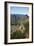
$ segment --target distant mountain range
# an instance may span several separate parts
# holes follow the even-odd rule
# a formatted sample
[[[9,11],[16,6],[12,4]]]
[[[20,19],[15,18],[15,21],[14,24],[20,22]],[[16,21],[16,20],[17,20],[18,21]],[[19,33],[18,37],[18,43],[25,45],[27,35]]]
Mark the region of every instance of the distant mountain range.
[[[28,15],[18,14],[11,14],[11,24],[15,24],[17,22],[15,21],[21,20],[19,21],[24,20],[30,17]]]

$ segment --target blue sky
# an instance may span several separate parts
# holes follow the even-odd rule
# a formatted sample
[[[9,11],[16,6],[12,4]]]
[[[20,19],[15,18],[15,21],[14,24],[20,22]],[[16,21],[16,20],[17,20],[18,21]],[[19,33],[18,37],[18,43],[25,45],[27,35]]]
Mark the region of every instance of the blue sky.
[[[19,7],[14,6],[10,7],[10,14],[27,14],[29,10],[29,8],[27,7]]]

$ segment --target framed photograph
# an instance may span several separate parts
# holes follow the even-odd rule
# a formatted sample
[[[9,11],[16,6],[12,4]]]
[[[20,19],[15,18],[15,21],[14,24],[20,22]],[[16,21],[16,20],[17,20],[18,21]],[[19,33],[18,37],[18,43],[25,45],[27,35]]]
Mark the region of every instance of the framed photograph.
[[[5,44],[13,44],[26,43],[32,43],[33,41],[33,3],[29,3],[21,2],[5,2]]]

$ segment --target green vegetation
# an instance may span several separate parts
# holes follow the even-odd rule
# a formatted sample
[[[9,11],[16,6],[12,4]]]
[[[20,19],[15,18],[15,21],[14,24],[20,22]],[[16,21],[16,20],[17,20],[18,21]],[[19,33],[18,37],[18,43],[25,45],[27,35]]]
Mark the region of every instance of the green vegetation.
[[[19,21],[17,22],[22,24],[20,25],[24,25],[25,29],[24,34],[22,31],[18,30],[19,31],[13,31],[15,32],[11,33],[11,39],[18,39],[29,38],[29,19],[27,19],[23,21]]]
[[[15,31],[17,32],[13,32],[12,36],[11,34],[11,39],[16,39],[25,38],[25,34],[20,31]]]

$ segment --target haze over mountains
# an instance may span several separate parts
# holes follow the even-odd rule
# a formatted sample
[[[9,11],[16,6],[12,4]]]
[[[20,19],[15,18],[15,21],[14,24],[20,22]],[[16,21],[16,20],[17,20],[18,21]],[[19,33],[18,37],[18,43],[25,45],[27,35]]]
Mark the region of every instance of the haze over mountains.
[[[22,21],[29,18],[30,17],[26,14],[27,15],[19,14],[11,14],[11,24],[15,24],[17,22],[22,20]]]

